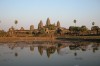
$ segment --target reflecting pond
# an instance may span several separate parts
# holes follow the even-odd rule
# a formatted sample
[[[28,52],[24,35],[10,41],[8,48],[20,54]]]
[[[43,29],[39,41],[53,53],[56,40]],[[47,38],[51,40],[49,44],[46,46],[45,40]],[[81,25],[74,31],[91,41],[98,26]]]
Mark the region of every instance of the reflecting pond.
[[[0,43],[0,66],[100,66],[100,44],[99,42],[95,42],[81,41],[61,41],[59,42],[52,42],[36,43],[28,43],[24,42],[10,43]]]

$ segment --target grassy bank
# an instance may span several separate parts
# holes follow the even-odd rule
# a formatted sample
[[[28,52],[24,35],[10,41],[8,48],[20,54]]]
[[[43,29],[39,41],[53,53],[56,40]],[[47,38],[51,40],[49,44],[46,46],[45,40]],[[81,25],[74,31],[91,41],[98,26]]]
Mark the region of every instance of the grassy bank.
[[[66,36],[64,37],[57,37],[57,39],[61,39],[70,40],[80,40],[93,41],[100,41],[100,36]]]

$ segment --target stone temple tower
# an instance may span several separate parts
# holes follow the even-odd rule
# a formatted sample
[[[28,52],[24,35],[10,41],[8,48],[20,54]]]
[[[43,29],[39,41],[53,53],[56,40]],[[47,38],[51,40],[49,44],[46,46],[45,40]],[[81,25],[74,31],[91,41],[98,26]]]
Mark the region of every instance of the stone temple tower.
[[[47,17],[46,26],[49,26],[50,24],[50,19],[48,18]]]
[[[57,26],[59,29],[60,25],[60,22],[58,20],[57,22]]]
[[[44,28],[43,27],[43,23],[41,19],[38,25],[38,29]]]
[[[34,29],[34,25],[31,25],[30,28],[31,31],[35,30]]]

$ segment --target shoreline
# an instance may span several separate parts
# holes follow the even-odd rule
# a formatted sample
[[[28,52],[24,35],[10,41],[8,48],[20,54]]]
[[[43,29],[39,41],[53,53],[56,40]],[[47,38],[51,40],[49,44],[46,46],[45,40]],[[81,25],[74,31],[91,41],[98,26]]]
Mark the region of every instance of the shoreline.
[[[4,43],[9,42],[10,43],[11,42],[15,43],[16,42],[32,42],[36,41],[34,42],[39,41],[55,41],[55,38],[49,37],[0,37],[0,43]]]
[[[100,42],[100,36],[67,36],[65,37],[59,37],[56,39],[61,40],[69,40],[82,41],[93,41],[91,42],[95,41]]]
[[[68,36],[64,37],[0,37],[0,43],[4,43],[8,42],[9,43],[14,42],[12,43],[21,42],[59,42],[59,40],[63,40],[68,41],[66,40],[71,41],[71,40],[74,41],[97,41],[98,42],[99,41],[100,43],[100,36]]]

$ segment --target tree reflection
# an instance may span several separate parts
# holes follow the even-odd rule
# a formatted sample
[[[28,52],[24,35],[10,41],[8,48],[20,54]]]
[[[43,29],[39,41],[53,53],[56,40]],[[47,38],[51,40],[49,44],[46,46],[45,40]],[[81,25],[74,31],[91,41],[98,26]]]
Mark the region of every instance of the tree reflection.
[[[98,49],[99,51],[99,48],[100,44],[97,43],[93,43],[92,47],[93,49],[93,53],[95,53]]]
[[[36,45],[38,44],[25,44],[23,43],[19,44],[21,43],[12,44],[8,44],[9,49],[16,52],[14,54],[16,58],[18,55],[17,51],[18,53],[17,49],[19,49],[17,47],[21,48],[25,48],[29,47],[30,49],[30,51],[34,51],[34,48],[37,47],[38,47],[38,53],[42,56],[43,55],[43,51],[46,51],[47,57],[50,58],[50,56],[56,52],[57,49],[57,54],[59,55],[70,54],[65,52],[69,51],[70,53],[73,53],[71,52],[70,51],[74,51],[73,55],[74,53],[74,56],[77,56],[80,50],[81,51],[83,52],[84,50],[84,52],[88,50],[91,50],[92,48],[93,53],[94,53],[99,50],[100,44],[100,43],[95,42],[81,41],[72,41],[68,43],[65,43],[61,42],[63,43],[60,42],[53,44],[50,43],[46,44],[41,45],[43,44],[38,45],[40,44]],[[19,50],[23,50],[25,49],[21,49]],[[68,48],[67,49],[67,50],[64,49]]]
[[[77,52],[76,53],[75,51],[74,56],[77,56]]]
[[[16,53],[15,51],[15,57],[19,56],[18,55],[17,51]]]

